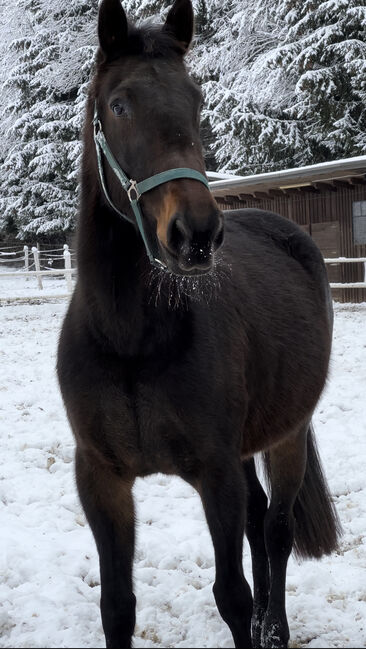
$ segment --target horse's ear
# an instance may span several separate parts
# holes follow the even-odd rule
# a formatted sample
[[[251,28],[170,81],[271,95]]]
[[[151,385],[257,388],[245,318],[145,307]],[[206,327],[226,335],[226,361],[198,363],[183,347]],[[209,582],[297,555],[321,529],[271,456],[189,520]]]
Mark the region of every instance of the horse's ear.
[[[120,0],[102,0],[99,10],[98,32],[100,47],[106,59],[112,59],[117,57],[124,49],[127,41],[128,27],[127,18],[124,10],[121,4]]]
[[[187,51],[193,36],[194,26],[194,14],[191,0],[175,0],[174,4],[171,8],[167,16],[164,28],[172,33],[182,45],[185,51]]]

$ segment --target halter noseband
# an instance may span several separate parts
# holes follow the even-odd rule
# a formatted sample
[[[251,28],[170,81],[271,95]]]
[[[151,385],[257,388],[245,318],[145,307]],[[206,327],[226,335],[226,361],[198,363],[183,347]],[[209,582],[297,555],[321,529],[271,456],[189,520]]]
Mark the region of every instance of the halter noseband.
[[[199,181],[209,188],[208,182],[205,176],[198,171],[188,168],[176,168],[165,171],[150,177],[140,182],[131,179],[124,173],[112,152],[108,144],[102,129],[102,125],[99,119],[96,102],[95,102],[93,123],[94,127],[94,138],[96,149],[100,180],[105,197],[110,205],[121,218],[131,223],[135,223],[133,218],[123,213],[115,206],[110,197],[107,188],[103,169],[102,152],[120,182],[121,186],[126,192],[128,196],[132,210],[134,214],[139,231],[141,235],[151,264],[161,269],[167,269],[167,263],[161,259],[162,251],[156,234],[148,233],[145,229],[143,221],[143,216],[140,207],[139,202],[141,195],[162,184],[176,179],[185,178],[195,179]]]

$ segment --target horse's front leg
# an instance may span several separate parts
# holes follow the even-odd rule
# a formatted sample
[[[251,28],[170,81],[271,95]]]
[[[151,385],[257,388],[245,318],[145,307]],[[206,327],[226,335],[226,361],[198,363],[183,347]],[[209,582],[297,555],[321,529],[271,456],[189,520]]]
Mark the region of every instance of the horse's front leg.
[[[222,462],[219,467],[210,465],[201,477],[199,489],[214,546],[216,567],[216,578],[213,590],[215,598],[220,614],[231,630],[236,648],[252,648],[250,629],[253,603],[250,587],[244,577],[242,559],[246,499],[245,498],[245,481],[240,463],[230,463],[221,458]]]
[[[269,590],[269,566],[268,557],[265,545],[264,534],[264,521],[267,511],[267,497],[258,479],[253,458],[243,462],[243,467],[247,482],[248,493],[247,502],[247,510],[246,533],[251,548],[254,596],[254,605],[252,623],[252,638],[253,646],[257,648],[261,646],[261,638],[263,621],[267,610]]]
[[[76,471],[78,490],[83,507],[95,539],[99,555],[101,583],[101,613],[107,648],[131,648],[131,640],[135,625],[135,597],[132,590],[132,566],[134,551],[134,510],[132,494],[133,481],[119,477],[109,465],[97,462],[94,455],[78,450],[76,456]]]

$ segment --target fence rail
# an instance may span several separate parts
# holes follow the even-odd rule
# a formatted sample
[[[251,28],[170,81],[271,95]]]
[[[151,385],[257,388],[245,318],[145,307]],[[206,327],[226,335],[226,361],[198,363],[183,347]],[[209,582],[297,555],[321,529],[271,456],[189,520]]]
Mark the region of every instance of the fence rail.
[[[39,245],[35,246],[26,246],[13,248],[0,248],[0,263],[14,266],[14,264],[23,264],[19,270],[12,270],[0,272],[0,278],[26,277],[26,281],[32,277],[37,277],[39,291],[43,291],[43,283],[42,278],[47,277],[60,276],[64,276],[66,282],[67,294],[72,293],[72,276],[77,273],[76,268],[72,268],[72,259],[76,254],[69,249],[68,245],[64,244],[62,248],[57,248],[41,250]],[[59,264],[63,259],[63,268],[50,268],[55,261]],[[6,267],[0,266],[1,270]],[[31,255],[33,259],[31,262]]]
[[[30,248],[27,244],[18,249],[12,250],[8,248],[0,248],[0,263],[14,264],[14,262],[24,262],[24,271],[20,270],[5,272],[0,272],[0,278],[5,278],[24,277],[28,279],[34,275],[37,279],[39,290],[43,290],[43,285],[42,278],[48,276],[64,276],[66,281],[68,294],[72,292],[72,275],[77,273],[76,268],[72,268],[72,258],[74,254],[65,243],[62,248],[46,249],[41,251],[39,246],[31,246],[31,253],[34,261],[30,263]],[[49,267],[57,260],[64,260],[64,267],[59,269],[53,269]],[[44,259],[48,265],[40,264]],[[29,270],[34,267],[36,270]]]
[[[64,244],[62,248],[48,249],[40,250],[38,246],[21,246],[14,248],[0,248],[0,263],[6,264],[22,263],[24,270],[14,270],[1,272],[4,266],[0,266],[0,278],[6,278],[23,277],[27,279],[36,276],[39,289],[43,292],[43,285],[42,278],[47,277],[64,276],[67,289],[67,296],[71,293],[73,288],[72,277],[77,274],[77,269],[72,267],[72,260],[75,256],[74,252],[70,250],[68,245]],[[325,258],[324,260],[327,265],[357,263],[365,263],[364,281],[354,282],[331,282],[329,286],[333,289],[366,289],[366,257],[351,258],[341,257],[336,258]],[[49,267],[56,259],[58,263],[63,260],[63,267],[55,269]],[[47,261],[48,267],[40,262],[43,260]],[[28,299],[34,299],[38,296],[34,296]],[[33,261],[30,260],[32,255]]]
[[[27,271],[28,272],[22,271],[13,271],[4,273],[0,273],[0,278],[7,277],[24,277],[26,278],[32,276],[66,276],[72,274],[76,274],[78,269],[74,268],[67,269],[63,268],[58,270],[58,269]]]
[[[324,261],[327,265],[327,263],[331,264],[348,263],[359,263],[366,262],[366,257],[352,258],[338,257],[340,258],[324,258]]]
[[[364,263],[364,282],[347,282],[343,283],[339,282],[330,282],[331,289],[366,289],[366,257],[352,258],[339,257],[337,258],[324,258],[324,262],[329,265],[333,264],[354,263]]]

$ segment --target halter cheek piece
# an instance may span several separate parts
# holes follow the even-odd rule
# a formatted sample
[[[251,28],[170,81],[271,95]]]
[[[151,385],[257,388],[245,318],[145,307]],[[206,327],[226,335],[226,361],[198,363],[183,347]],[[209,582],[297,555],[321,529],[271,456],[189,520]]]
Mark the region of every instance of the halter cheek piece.
[[[110,205],[121,218],[133,224],[136,222],[144,243],[151,264],[161,269],[167,269],[167,265],[165,261],[161,259],[162,255],[162,251],[156,234],[146,230],[144,225],[142,212],[139,203],[141,195],[160,185],[175,179],[186,178],[194,179],[199,181],[209,188],[208,182],[205,176],[198,171],[188,168],[178,168],[165,171],[150,177],[140,182],[130,179],[121,168],[111,150],[104,135],[98,115],[96,101],[95,103],[93,123],[94,127],[94,136],[100,180],[105,197]],[[103,167],[102,153],[104,155],[128,196],[135,219],[119,211],[110,198],[107,188]]]

